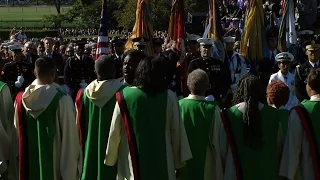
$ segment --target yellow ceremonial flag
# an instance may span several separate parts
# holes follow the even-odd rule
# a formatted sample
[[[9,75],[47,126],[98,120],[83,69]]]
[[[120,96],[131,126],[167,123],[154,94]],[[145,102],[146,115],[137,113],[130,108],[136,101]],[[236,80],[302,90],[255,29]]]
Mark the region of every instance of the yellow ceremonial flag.
[[[149,4],[149,0],[138,0],[137,5],[136,16],[136,20],[131,37],[130,36],[125,46],[127,50],[132,49],[133,47],[132,39],[136,38],[137,37],[141,37],[149,39],[149,41],[147,44],[147,54],[150,56],[154,55],[153,42],[152,44],[153,32],[152,21],[151,17],[151,13]]]

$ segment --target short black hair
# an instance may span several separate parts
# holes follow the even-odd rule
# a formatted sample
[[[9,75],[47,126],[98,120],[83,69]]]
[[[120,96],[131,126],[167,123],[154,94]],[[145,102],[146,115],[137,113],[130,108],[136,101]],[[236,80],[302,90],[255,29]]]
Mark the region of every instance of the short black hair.
[[[311,70],[308,76],[307,82],[311,89],[317,92],[318,93],[320,93],[320,69],[314,69],[316,70]]]
[[[146,58],[145,54],[142,52],[138,50],[133,49],[128,51],[125,53],[125,56],[130,56],[132,60],[136,61],[138,63],[145,58]]]
[[[35,71],[38,77],[44,77],[51,76],[54,71],[55,73],[56,67],[55,61],[51,58],[47,57],[40,57],[42,58],[38,58],[35,62]]]
[[[115,60],[113,56],[111,55],[101,55],[95,62],[95,71],[97,75],[98,79],[98,80],[102,80],[113,79],[115,78]]]

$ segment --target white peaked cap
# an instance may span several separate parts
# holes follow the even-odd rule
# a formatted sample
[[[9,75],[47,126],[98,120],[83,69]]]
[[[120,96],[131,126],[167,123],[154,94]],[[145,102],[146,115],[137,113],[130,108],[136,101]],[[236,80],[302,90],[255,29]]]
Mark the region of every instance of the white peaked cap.
[[[231,36],[227,36],[229,37],[225,37],[224,40],[225,43],[234,43],[236,38]]]
[[[293,54],[292,54],[288,52],[284,52],[277,54],[275,58],[277,62],[287,61],[291,61],[289,62],[293,61],[294,57]]]
[[[190,41],[197,41],[200,37],[200,36],[193,34],[187,34],[187,40]]]
[[[197,42],[201,44],[199,45],[214,45],[214,42],[212,38],[201,38],[197,39]]]

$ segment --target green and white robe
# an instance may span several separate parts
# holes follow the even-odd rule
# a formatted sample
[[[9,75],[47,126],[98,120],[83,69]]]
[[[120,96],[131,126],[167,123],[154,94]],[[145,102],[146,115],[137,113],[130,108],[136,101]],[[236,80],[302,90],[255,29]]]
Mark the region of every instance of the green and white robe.
[[[320,132],[320,96],[318,93],[317,95],[311,96],[310,100],[303,101],[300,105],[293,107],[290,113],[289,118],[289,123],[283,151],[280,169],[280,175],[287,178],[291,180],[316,180],[320,179],[319,158],[320,150],[319,152]]]
[[[169,90],[157,94],[153,96],[148,95],[140,89],[135,87],[127,87],[121,92],[116,94],[117,103],[115,107],[111,124],[109,138],[106,153],[105,164],[111,166],[117,164],[118,180],[176,180],[175,170],[183,167],[186,161],[192,157],[189,146],[183,123],[180,116],[180,111],[177,98],[173,92]]]
[[[53,85],[36,85],[32,84],[22,93],[18,93],[15,104],[15,125],[18,135],[18,148],[19,170],[19,180],[26,180],[31,179],[34,180],[78,180],[81,173],[81,162],[79,138],[77,131],[75,109],[71,97],[65,94],[59,89]]]
[[[243,113],[244,113],[246,107],[246,103],[240,103],[223,112],[222,115],[222,122],[220,133],[220,147],[222,159],[222,163],[225,164],[224,170],[224,180],[265,180],[278,179],[279,164],[281,156],[283,138],[282,131],[278,115],[277,109],[271,107],[263,104],[259,104],[259,108],[261,112],[261,120],[262,134],[263,134],[261,147],[253,149],[245,145],[243,137],[244,131]]]
[[[88,85],[84,90],[79,90],[76,100],[77,122],[81,144],[83,149],[84,159],[83,170],[81,178],[83,180],[107,180],[105,179],[115,180],[117,175],[116,170],[116,166],[112,167],[104,165],[105,152],[108,140],[110,126],[116,101],[115,94],[120,91],[125,87],[119,80],[115,80],[99,81],[95,80]]]
[[[182,119],[185,127],[188,138],[189,143],[193,157],[192,159],[188,160],[185,168],[183,168],[181,180],[223,180],[223,174],[220,154],[219,141],[218,137],[219,137],[221,123],[220,108],[218,107],[216,102],[208,101],[205,100],[205,97],[192,95],[189,95],[188,97],[179,101],[181,112]]]

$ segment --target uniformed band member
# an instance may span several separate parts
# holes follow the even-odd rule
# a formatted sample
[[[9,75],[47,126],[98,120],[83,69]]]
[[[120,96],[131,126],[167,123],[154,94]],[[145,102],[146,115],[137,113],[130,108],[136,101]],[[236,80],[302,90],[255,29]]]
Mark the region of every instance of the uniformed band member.
[[[142,37],[139,37],[132,39],[133,44],[133,48],[137,50],[139,50],[145,53],[146,54],[147,54],[146,51],[147,42],[149,42],[149,39]]]
[[[112,42],[113,53],[114,61],[115,59],[116,74],[115,78],[119,78],[123,77],[122,69],[125,56],[124,54],[125,46],[125,39],[119,38],[120,37],[116,37],[112,39],[111,44]]]
[[[286,109],[289,110],[294,106],[298,104],[299,102],[293,90],[294,84],[294,73],[293,75],[290,71],[292,62],[294,60],[294,56],[291,53],[287,52],[281,52],[283,53],[279,53],[276,57],[276,60],[278,64],[278,66],[280,70],[276,73],[271,75],[270,77],[269,84],[276,81],[281,81],[287,85],[290,91],[290,96],[288,101],[285,106]]]
[[[153,38],[153,44],[154,52],[155,56],[162,56],[162,46],[164,42],[165,41],[161,38]]]
[[[80,40],[75,48],[76,53],[75,56],[73,56],[67,59],[64,70],[64,78],[65,82],[71,90],[72,92],[72,97],[75,98],[76,94],[80,88],[84,88],[86,87],[88,83],[95,79],[94,64],[93,60],[88,56],[84,55],[85,42],[81,41]]]
[[[208,74],[211,86],[211,88],[207,91],[206,96],[210,95],[212,96],[208,99],[211,100],[215,100],[219,102],[220,101],[221,102],[223,96],[224,98],[226,94],[230,88],[231,82],[230,72],[229,70],[228,63],[222,62],[221,60],[215,59],[211,57],[212,49],[214,44],[213,39],[207,38],[201,38],[197,40],[200,44],[201,57],[191,61],[188,68],[188,73],[190,73],[194,70],[199,68],[203,70]]]
[[[319,44],[315,44],[313,40],[311,43],[311,44],[306,46],[306,53],[308,57],[308,61],[302,64],[297,66],[295,71],[294,84],[295,93],[299,101],[301,102],[306,99],[309,99],[309,97],[306,91],[306,89],[307,77],[311,69],[317,69],[319,66],[319,60],[320,52],[319,54],[320,46]]]
[[[32,64],[30,63],[26,63],[23,59],[22,48],[20,43],[15,43],[14,45],[10,45],[9,48],[13,53],[13,61],[11,61],[5,64],[2,70],[1,74],[3,77],[3,81],[7,83],[10,87],[12,96],[15,97],[18,92],[23,91],[24,91],[24,88],[28,86],[35,78],[32,72],[33,72]]]

